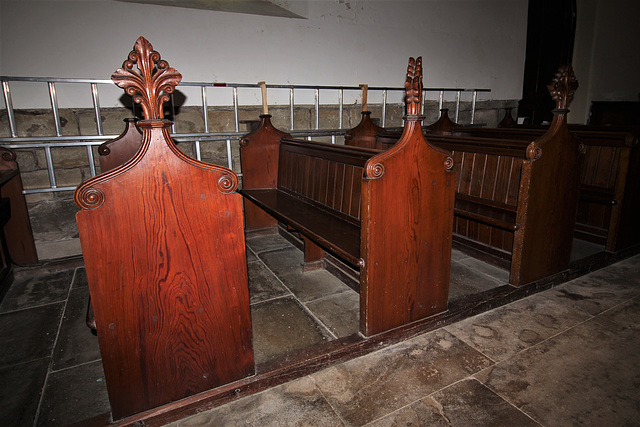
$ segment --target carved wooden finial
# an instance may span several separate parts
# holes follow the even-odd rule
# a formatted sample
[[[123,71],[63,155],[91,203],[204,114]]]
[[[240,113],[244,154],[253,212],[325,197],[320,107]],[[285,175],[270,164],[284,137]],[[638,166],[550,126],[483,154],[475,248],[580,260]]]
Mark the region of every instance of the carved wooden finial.
[[[422,57],[418,57],[417,60],[410,56],[407,71],[407,75],[405,83],[406,97],[407,115],[416,115],[420,114],[421,101],[423,85]]]
[[[181,81],[182,77],[174,68],[170,68],[168,62],[161,59],[160,55],[144,37],[139,37],[128,57],[124,62],[122,68],[117,70],[111,77],[116,84],[124,89],[126,93],[133,97],[134,102],[141,104],[145,120],[164,118],[162,104],[170,99],[170,94],[174,92],[176,85]],[[132,69],[137,63],[138,71]]]
[[[578,81],[576,79],[572,66],[569,64],[560,67],[551,83],[547,87],[553,100],[556,101],[556,110],[566,110],[573,99],[575,92],[579,85]]]

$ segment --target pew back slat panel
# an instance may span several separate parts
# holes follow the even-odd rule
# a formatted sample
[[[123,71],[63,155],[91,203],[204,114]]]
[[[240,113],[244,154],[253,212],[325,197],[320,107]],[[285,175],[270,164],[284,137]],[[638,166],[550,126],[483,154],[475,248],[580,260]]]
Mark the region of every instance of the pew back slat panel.
[[[604,245],[606,250],[614,252],[640,243],[640,224],[632,220],[621,221],[620,217],[631,218],[635,209],[640,203],[640,198],[636,192],[628,191],[629,185],[633,186],[639,177],[637,172],[640,168],[637,158],[638,127],[624,127],[577,125],[568,125],[569,129],[585,147],[585,153],[580,180],[581,188],[575,231],[578,238]],[[548,128],[540,126],[535,127],[489,128],[479,128],[459,126],[448,129],[456,135],[487,137],[505,139],[513,138],[520,139],[524,142],[540,137]]]

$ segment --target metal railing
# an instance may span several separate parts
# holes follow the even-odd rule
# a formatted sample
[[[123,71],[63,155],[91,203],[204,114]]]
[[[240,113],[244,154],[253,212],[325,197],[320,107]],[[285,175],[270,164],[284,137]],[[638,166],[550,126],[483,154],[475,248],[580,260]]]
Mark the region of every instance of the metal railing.
[[[25,190],[25,194],[46,192],[75,190],[75,186],[58,186],[52,153],[52,148],[78,147],[86,147],[87,161],[91,176],[96,176],[93,148],[118,135],[104,135],[101,116],[103,109],[100,102],[100,88],[114,83],[110,80],[89,79],[18,77],[0,76],[10,137],[0,137],[0,145],[14,149],[40,149],[44,150],[49,182],[49,187]],[[343,115],[345,108],[345,93],[350,93],[355,100],[362,89],[358,86],[269,85],[268,89],[288,92],[288,103],[290,119],[288,132],[297,137],[330,137],[333,143],[348,130],[343,123]],[[227,167],[233,170],[232,141],[238,141],[245,132],[240,132],[240,112],[239,89],[252,89],[260,92],[260,85],[256,84],[193,82],[181,82],[180,87],[188,88],[193,87],[197,88],[200,95],[199,105],[204,125],[204,131],[196,133],[180,133],[175,120],[171,130],[172,138],[177,142],[190,142],[194,144],[196,159],[201,160],[201,142],[216,141],[226,144]],[[55,134],[48,136],[22,136],[18,135],[11,85],[12,82],[47,84],[48,102],[54,124]],[[84,85],[89,90],[96,124],[95,135],[64,136],[62,130],[59,102],[58,84]],[[217,105],[232,106],[234,117],[234,132],[210,132],[209,116],[211,91],[216,91],[222,88],[232,89],[231,100],[221,104],[218,92],[216,99]],[[491,92],[489,89],[435,88],[424,88],[422,108],[423,114],[428,93],[437,93],[439,111],[449,97],[455,100],[455,121],[459,121],[460,105],[464,96],[471,95],[471,124],[474,123],[478,93]],[[304,104],[296,104],[296,94],[303,93],[307,99],[310,90],[313,94],[313,107],[315,114],[312,129],[295,129],[295,108]],[[380,125],[386,127],[390,94],[395,94],[403,103],[404,88],[392,87],[374,87],[368,87],[369,93],[378,93],[382,101],[378,104],[381,109]],[[338,128],[321,129],[319,119],[321,106],[329,106],[337,110],[338,118]],[[328,96],[328,92],[333,92],[333,102],[321,104],[321,93],[323,102]],[[176,106],[173,100],[168,107],[175,117]],[[135,116],[137,105],[131,104]],[[259,102],[245,105],[257,106]]]

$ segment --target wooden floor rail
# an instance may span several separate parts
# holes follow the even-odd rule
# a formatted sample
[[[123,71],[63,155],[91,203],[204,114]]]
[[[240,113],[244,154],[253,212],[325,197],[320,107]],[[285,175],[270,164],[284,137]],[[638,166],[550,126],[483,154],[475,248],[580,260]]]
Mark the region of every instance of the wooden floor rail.
[[[305,242],[305,262],[317,262],[327,250],[360,268],[360,305],[361,333],[370,336],[441,312],[447,309],[453,210],[453,180],[449,153],[434,147],[424,140],[420,126],[422,117],[418,116],[422,79],[421,61],[415,62],[411,58],[407,75],[407,95],[409,110],[404,132],[393,149],[384,151],[333,145],[292,139],[272,127],[269,115],[262,115],[261,127],[241,140],[241,152],[246,228],[252,230],[275,226],[278,219],[301,234]],[[268,213],[271,217],[262,216],[260,211]]]

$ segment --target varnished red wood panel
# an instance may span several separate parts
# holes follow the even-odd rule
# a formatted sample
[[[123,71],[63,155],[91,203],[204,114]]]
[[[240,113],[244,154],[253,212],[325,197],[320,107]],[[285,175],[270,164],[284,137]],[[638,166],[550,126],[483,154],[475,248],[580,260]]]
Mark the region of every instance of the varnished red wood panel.
[[[579,193],[581,167],[583,158],[580,152],[578,139],[569,132],[566,122],[566,115],[556,114],[547,133],[539,139],[542,155],[539,159],[523,165],[531,169],[526,171],[530,179],[527,203],[528,212],[525,219],[521,219],[523,228],[518,233],[526,244],[521,247],[522,253],[516,253],[519,248],[520,237],[514,241],[514,258],[521,256],[519,260],[512,261],[511,283],[516,285],[528,283],[561,271],[568,268],[571,253]],[[516,272],[513,267],[516,262],[520,262],[520,269]]]
[[[252,170],[252,174],[243,174],[242,187],[247,189],[266,188],[276,188],[278,172],[277,167],[279,155],[279,138],[289,135],[275,128],[271,123],[269,115],[262,115],[259,127],[243,137],[240,144],[241,160],[241,170]],[[245,221],[247,230],[257,230],[276,226],[278,221],[251,203],[246,203],[245,208]]]
[[[634,171],[639,167],[628,167],[629,152],[634,151],[638,141],[638,128],[630,127],[602,127],[586,125],[569,125],[569,131],[578,137],[585,146],[585,154],[580,179],[582,185],[610,189],[618,203],[608,208],[595,202],[583,202],[579,204],[576,230],[594,233],[601,235],[603,221],[608,223],[605,227],[608,231],[606,241],[606,250],[615,251],[636,243],[640,242],[640,231],[636,231],[636,222],[629,220],[634,215],[621,206],[637,204],[635,192],[625,191],[627,182],[636,183],[633,178],[629,182],[627,170]],[[506,129],[474,128],[457,127],[456,131],[468,135],[495,138],[517,138],[532,141],[542,136],[548,127],[525,128],[521,127]],[[621,227],[620,216],[626,216],[625,226]],[[627,240],[626,244],[618,243],[619,239]],[[590,239],[601,244],[603,239]],[[580,234],[580,238],[589,238],[585,234]],[[626,204],[624,200],[633,200]]]
[[[385,129],[374,124],[370,118],[371,112],[367,111],[363,111],[361,120],[359,124],[345,133],[345,145],[348,145],[367,148],[386,149],[386,147],[376,141],[376,136],[379,132],[383,132]]]
[[[361,270],[361,329],[368,336],[444,311],[447,307],[451,253],[455,175],[445,169],[449,153],[434,148],[425,141],[420,128],[420,122],[408,121],[405,125],[405,133],[394,147],[368,160],[367,178],[362,183],[363,202],[362,219],[362,248],[365,264]]]
[[[114,420],[192,395],[250,375],[254,371],[241,196],[233,191],[234,175],[228,169],[202,163],[184,156],[170,140],[168,130],[171,122],[155,121],[140,122],[145,133],[143,147],[132,161],[84,183],[76,192],[76,202],[84,209],[76,214],[97,326],[106,381]]]
[[[125,129],[117,138],[107,141],[98,147],[100,170],[103,173],[121,165],[132,158],[140,147],[142,140],[142,133],[136,123],[137,119],[124,119],[125,123]]]

